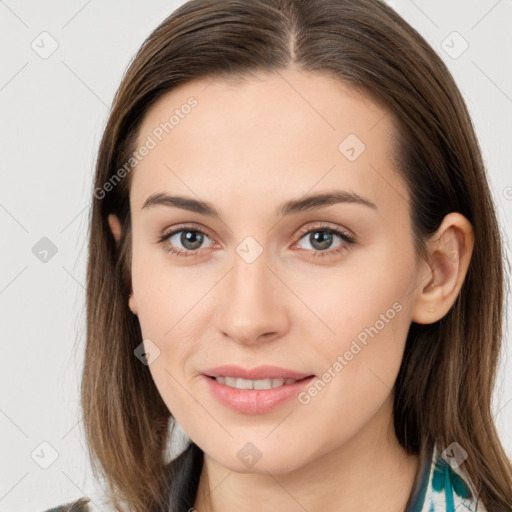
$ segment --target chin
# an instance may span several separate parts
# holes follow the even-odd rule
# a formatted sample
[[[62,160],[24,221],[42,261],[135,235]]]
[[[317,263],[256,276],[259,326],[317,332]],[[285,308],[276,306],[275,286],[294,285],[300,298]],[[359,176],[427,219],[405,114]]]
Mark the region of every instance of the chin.
[[[214,451],[207,451],[203,450],[209,457],[213,459],[219,464],[234,472],[245,474],[257,474],[268,476],[268,473],[273,474],[283,474],[293,472],[308,463],[308,458],[304,448],[303,443],[298,442],[295,446],[291,444],[286,445],[281,441],[276,441],[275,446],[267,439],[266,443],[258,442],[253,443],[249,441],[244,443],[235,442],[228,442],[228,446],[224,447],[219,451],[219,444],[216,445]],[[235,444],[237,449],[232,450]]]

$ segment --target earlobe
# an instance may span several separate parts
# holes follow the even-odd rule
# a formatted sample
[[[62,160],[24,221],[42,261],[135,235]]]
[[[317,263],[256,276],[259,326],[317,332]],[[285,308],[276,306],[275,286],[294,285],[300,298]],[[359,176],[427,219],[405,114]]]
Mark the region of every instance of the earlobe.
[[[129,302],[128,300],[129,308],[133,314],[137,315],[138,311],[133,294],[132,292],[129,297]]]
[[[433,323],[443,317],[451,308],[457,297],[467,272],[474,244],[474,237],[471,224],[465,217],[458,213],[452,212],[445,217],[437,232],[427,243],[429,261],[425,272],[421,275],[417,290],[416,299],[413,310],[412,321],[421,324],[428,324]]]
[[[117,216],[113,214],[109,214],[108,217],[108,222],[112,233],[116,241],[116,243],[119,243],[121,232],[121,227],[120,222]]]

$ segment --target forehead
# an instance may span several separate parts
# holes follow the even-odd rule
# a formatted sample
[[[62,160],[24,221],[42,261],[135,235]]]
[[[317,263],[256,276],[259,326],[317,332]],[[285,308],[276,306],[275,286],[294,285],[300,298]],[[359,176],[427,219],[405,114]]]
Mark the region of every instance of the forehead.
[[[270,190],[286,190],[288,198],[293,190],[297,193],[304,193],[313,188],[345,187],[354,190],[362,187],[375,198],[382,194],[386,182],[397,192],[401,186],[393,170],[390,154],[394,146],[392,116],[368,97],[345,84],[324,74],[310,73],[290,69],[241,79],[237,78],[217,80],[207,79],[185,83],[166,93],[149,109],[142,123],[137,142],[138,149],[151,140],[152,148],[134,169],[132,186],[139,208],[147,195],[163,187],[174,187],[203,196],[225,189],[243,196],[244,192],[263,195]]]

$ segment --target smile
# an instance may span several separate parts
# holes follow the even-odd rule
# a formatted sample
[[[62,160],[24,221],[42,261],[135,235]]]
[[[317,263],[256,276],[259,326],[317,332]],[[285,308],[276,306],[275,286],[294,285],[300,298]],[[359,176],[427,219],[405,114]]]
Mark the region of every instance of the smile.
[[[287,403],[289,403],[308,387],[316,377],[312,375],[299,379],[285,378],[269,378],[252,380],[239,377],[223,376],[211,376],[203,375],[202,380],[206,383],[208,391],[221,405],[241,414],[263,414],[268,413]]]
[[[224,377],[220,376],[214,378],[218,383],[241,390],[253,389],[262,390],[280,387],[286,385],[294,383],[298,381],[294,379],[262,379],[254,380],[232,377]]]

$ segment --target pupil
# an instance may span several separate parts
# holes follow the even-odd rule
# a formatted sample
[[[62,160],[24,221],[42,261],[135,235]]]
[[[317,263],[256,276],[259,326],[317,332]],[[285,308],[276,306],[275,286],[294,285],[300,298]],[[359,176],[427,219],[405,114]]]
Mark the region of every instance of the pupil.
[[[181,242],[183,246],[191,250],[197,249],[201,246],[202,240],[202,234],[194,231],[186,231],[182,233]],[[191,247],[186,244],[190,243],[193,245],[195,244],[197,245]]]
[[[317,243],[320,245],[316,247],[319,249],[327,249],[332,241],[332,234],[325,231],[319,231],[312,233],[310,237],[310,241],[312,242],[312,246],[315,247],[315,243],[319,242]]]

